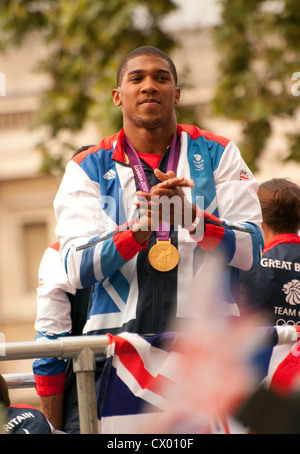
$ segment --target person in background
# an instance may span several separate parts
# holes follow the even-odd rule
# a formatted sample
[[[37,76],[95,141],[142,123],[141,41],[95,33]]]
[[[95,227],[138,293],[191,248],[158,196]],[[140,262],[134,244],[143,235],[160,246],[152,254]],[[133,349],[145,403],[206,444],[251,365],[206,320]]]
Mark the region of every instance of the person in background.
[[[60,244],[57,242],[47,248],[42,258],[38,272],[39,284],[37,291],[37,313],[35,324],[37,342],[42,342],[44,338],[53,339],[64,336],[74,336],[81,335],[87,318],[91,289],[87,288],[77,290],[69,283],[67,275],[59,253]],[[36,358],[33,363],[33,370],[37,393],[40,399],[42,411],[56,429],[68,432],[79,432],[79,426],[77,401],[76,378],[73,371],[71,360],[65,360],[49,357],[51,358]],[[75,152],[73,157],[92,146],[88,145],[80,148]]]
[[[265,245],[260,265],[254,270],[240,273],[240,304],[242,315],[253,310],[262,315],[261,324],[269,323],[273,325],[300,325],[300,238],[298,234],[300,223],[300,187],[289,179],[275,178],[259,184],[258,195],[262,209],[263,221],[262,225],[265,237]]]
[[[55,430],[43,414],[42,412],[30,405],[26,404],[18,404],[12,405],[10,399],[8,387],[4,377],[0,374],[0,406],[2,406],[3,413],[3,432],[9,434],[53,434]]]

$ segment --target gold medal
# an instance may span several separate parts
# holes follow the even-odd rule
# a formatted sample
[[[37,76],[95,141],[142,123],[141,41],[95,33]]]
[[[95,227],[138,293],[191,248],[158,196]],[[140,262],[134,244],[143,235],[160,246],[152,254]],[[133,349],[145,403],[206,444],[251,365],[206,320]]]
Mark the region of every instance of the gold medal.
[[[179,253],[176,247],[171,244],[170,238],[168,241],[164,240],[157,240],[157,242],[150,250],[148,255],[151,266],[157,270],[162,272],[166,272],[171,270],[176,267],[179,261]]]

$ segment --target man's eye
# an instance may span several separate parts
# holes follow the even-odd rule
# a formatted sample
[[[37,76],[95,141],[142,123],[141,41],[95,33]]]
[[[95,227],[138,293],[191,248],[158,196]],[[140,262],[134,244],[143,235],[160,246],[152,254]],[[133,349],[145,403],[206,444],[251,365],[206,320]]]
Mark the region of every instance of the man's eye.
[[[129,80],[132,82],[138,82],[142,80],[142,78],[138,76],[134,76],[136,77],[133,77]]]
[[[164,81],[168,81],[170,79],[166,76],[160,75],[162,76],[158,76],[158,80]]]

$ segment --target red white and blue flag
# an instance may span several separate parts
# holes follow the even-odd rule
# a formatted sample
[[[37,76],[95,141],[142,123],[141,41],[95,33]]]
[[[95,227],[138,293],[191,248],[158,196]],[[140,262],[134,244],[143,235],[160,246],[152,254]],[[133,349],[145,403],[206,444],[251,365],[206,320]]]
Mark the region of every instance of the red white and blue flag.
[[[252,347],[242,349],[236,338],[241,334],[226,337],[223,342],[217,335],[215,341],[199,342],[196,347],[191,343],[182,343],[182,337],[174,332],[145,337],[130,333],[123,333],[116,336],[109,335],[107,358],[102,376],[98,394],[98,414],[100,431],[107,434],[138,433],[232,433],[249,433],[249,428],[243,426],[234,419],[234,411],[238,404],[248,397],[259,383],[273,390],[288,393],[293,391],[299,378],[300,366],[300,328],[296,326],[282,326],[259,330],[256,343],[251,340]],[[247,383],[250,367],[254,373]],[[184,349],[187,345],[191,346],[188,353]],[[244,358],[239,354],[244,351]],[[237,346],[235,352],[233,346]]]
[[[152,417],[154,413],[160,413],[166,410],[169,403],[166,393],[174,384],[174,368],[178,360],[177,354],[174,350],[174,343],[176,343],[176,335],[158,335],[142,337],[136,334],[124,333],[116,336],[109,335],[106,363],[101,378],[101,384],[98,396],[98,414],[101,421],[101,433],[135,433],[140,425],[146,423],[147,417]]]

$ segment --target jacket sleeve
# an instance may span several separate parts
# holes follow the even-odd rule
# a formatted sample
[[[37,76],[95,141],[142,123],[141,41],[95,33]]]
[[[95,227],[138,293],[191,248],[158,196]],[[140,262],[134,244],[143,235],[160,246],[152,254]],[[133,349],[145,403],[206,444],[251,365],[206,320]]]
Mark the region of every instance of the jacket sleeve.
[[[255,268],[259,265],[263,247],[263,231],[261,226],[262,218],[260,203],[257,195],[258,183],[243,160],[237,147],[232,141],[228,143],[214,172],[214,178],[216,190],[216,196],[218,211],[218,217],[205,211],[199,214],[203,228],[191,236],[203,250],[215,254],[222,254],[226,263],[231,266],[247,271]]]
[[[36,391],[39,396],[50,396],[60,394],[64,392],[65,386],[65,378],[66,362],[65,360],[53,357],[48,357],[46,358],[36,358],[33,362],[33,371],[36,387]],[[37,333],[36,340],[38,342],[42,342],[45,337],[48,339],[55,339],[62,336],[54,336],[44,335],[41,333]]]
[[[37,291],[37,315],[35,323],[35,328],[37,332],[36,341],[41,343],[45,339],[57,339],[57,337],[66,336],[72,329],[70,300],[69,300],[67,293],[75,294],[76,290],[70,285],[59,253],[59,242],[46,249],[39,268],[39,285]],[[33,361],[33,369],[36,385],[37,394],[42,396],[59,394],[64,391],[66,362],[64,360],[50,357],[51,358],[38,358]]]
[[[58,335],[62,333],[67,333],[71,331],[72,325],[70,311],[70,302],[67,293],[76,294],[76,288],[70,284],[59,252],[60,245],[57,243],[46,249],[41,261],[38,273],[39,281],[37,292],[37,314],[35,324],[35,330],[51,335],[53,334]]]
[[[102,208],[103,204],[99,183],[91,179],[76,162],[72,161],[67,164],[66,170],[54,202],[54,206],[57,219],[56,233],[61,245],[61,253],[70,283],[76,288],[88,287],[98,281],[112,274],[144,248],[146,244],[142,246],[136,242],[129,228],[117,226]],[[115,235],[110,235],[115,231],[119,232]]]

